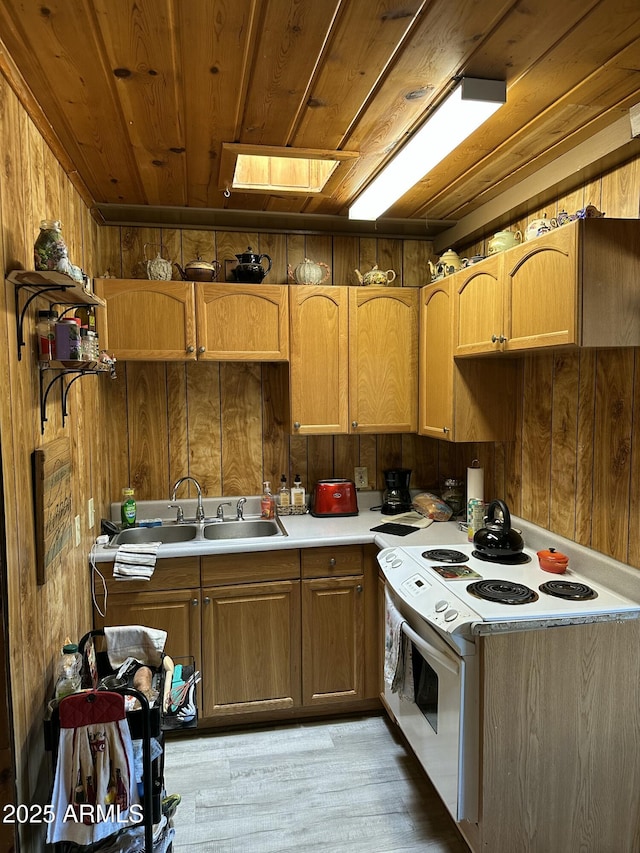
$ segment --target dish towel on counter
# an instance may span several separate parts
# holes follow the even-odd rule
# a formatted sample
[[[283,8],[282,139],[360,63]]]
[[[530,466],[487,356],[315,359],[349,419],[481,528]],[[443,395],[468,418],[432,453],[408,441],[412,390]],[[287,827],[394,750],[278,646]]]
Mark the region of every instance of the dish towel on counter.
[[[129,658],[133,658],[140,662],[149,666],[156,667],[161,666],[167,631],[138,625],[123,626],[105,627],[104,632],[109,662],[112,669],[117,669]]]
[[[414,692],[411,641],[402,630],[405,620],[391,599],[387,590],[385,588],[385,651],[384,674],[385,683],[389,686],[392,692],[397,693],[400,697],[409,701],[414,701]]]
[[[152,577],[155,567],[160,541],[142,544],[126,544],[119,547],[116,553],[113,569],[114,578],[130,580],[148,580]]]
[[[125,711],[123,695],[107,691],[77,693],[62,699],[59,706],[60,734],[56,770],[51,805],[56,818],[47,828],[47,842],[51,844],[65,840],[80,845],[92,844],[126,827],[127,823],[140,824],[139,816],[130,811],[130,807],[139,802],[133,771],[133,748]]]

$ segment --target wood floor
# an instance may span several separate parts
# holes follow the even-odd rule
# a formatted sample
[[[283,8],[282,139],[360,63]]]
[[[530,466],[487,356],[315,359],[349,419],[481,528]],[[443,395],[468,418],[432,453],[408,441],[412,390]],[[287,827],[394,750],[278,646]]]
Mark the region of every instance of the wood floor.
[[[205,735],[166,742],[165,783],[167,794],[180,793],[183,798],[174,818],[175,830],[174,853],[353,853],[469,853],[453,823],[427,778],[384,716],[371,716]]]

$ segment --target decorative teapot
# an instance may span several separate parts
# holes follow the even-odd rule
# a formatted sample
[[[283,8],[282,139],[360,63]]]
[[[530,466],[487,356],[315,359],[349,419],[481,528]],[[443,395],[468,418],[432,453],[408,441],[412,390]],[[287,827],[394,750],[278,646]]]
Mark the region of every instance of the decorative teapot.
[[[547,219],[546,212],[542,218],[535,219],[529,222],[525,231],[525,239],[528,240],[536,237],[548,232],[553,228],[558,227],[558,222],[556,218]]]
[[[231,272],[235,280],[240,283],[249,283],[260,284],[272,268],[272,260],[270,255],[254,253],[249,245],[246,251],[235,255],[238,262]],[[262,262],[265,258],[269,265],[265,268]]]
[[[306,257],[303,262],[297,265],[294,270],[289,263],[288,268],[288,276],[291,281],[298,284],[319,285],[324,283],[330,277],[330,269],[328,265],[322,262],[314,262]]]
[[[172,265],[170,261],[162,258],[159,250],[156,257],[152,259],[147,259],[146,264],[147,278],[150,280],[171,280],[172,276]],[[144,245],[145,258],[147,246],[156,246],[162,251],[162,244],[154,244],[148,243]]]
[[[380,270],[376,263],[371,270],[363,274],[357,269],[354,270],[360,285],[367,286],[385,286],[393,282],[396,277],[396,273],[392,268],[386,271]]]
[[[487,253],[490,255],[512,248],[522,242],[522,233],[518,230],[514,232],[509,230],[504,230],[496,233],[488,242]]]
[[[209,262],[204,260],[198,255],[196,259],[186,264],[184,269],[176,263],[174,265],[178,270],[183,280],[188,281],[211,282],[216,281],[221,265],[216,259]]]
[[[468,259],[461,259],[455,251],[449,249],[443,253],[434,266],[432,261],[428,262],[432,280],[436,280],[445,276],[453,273],[463,268]]]

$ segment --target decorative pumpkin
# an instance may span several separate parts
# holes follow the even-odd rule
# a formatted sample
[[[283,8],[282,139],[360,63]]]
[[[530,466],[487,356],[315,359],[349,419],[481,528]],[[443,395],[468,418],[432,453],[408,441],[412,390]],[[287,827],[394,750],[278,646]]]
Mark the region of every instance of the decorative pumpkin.
[[[298,284],[303,284],[316,285],[323,284],[329,277],[330,273],[330,269],[328,265],[322,262],[317,263],[305,257],[304,261],[293,270],[290,264],[288,267],[288,274],[291,281]]]

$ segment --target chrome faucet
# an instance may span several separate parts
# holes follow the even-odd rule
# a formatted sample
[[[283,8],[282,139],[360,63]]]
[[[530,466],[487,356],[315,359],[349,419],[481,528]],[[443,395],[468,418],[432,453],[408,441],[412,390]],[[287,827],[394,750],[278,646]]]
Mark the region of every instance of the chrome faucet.
[[[171,502],[175,504],[177,490],[184,481],[192,481],[196,488],[198,496],[197,500],[196,521],[203,522],[205,518],[202,496],[202,491],[199,483],[194,477],[186,476],[177,480],[173,487],[172,494],[170,498]]]
[[[245,497],[241,497],[237,502],[236,511],[236,520],[244,520],[243,510],[247,500]]]

